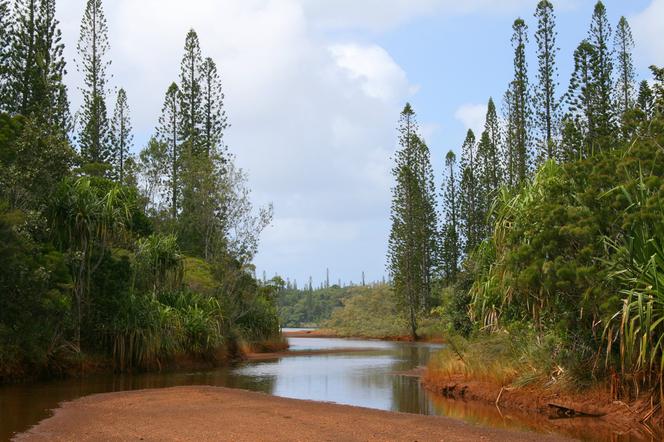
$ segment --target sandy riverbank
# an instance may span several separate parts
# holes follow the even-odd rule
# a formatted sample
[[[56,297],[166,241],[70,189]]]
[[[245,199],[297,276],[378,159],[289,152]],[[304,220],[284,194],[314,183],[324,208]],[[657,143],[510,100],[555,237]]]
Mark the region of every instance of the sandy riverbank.
[[[663,440],[664,435],[661,424],[656,415],[644,422],[644,416],[649,416],[652,406],[645,398],[628,403],[612,399],[609,389],[600,385],[594,388],[578,392],[554,390],[537,384],[518,388],[500,385],[486,381],[468,379],[462,375],[442,376],[425,369],[421,377],[425,388],[446,398],[470,404],[480,405],[490,405],[506,411],[513,410],[530,416],[534,420],[540,420],[539,428],[550,428],[560,433],[585,434],[581,427],[596,428],[604,434],[624,435],[625,440],[650,440]],[[575,419],[566,419],[575,415]]]
[[[28,432],[18,436],[18,441],[63,441],[134,440],[161,441],[165,440],[196,441],[230,440],[235,441],[415,441],[546,441],[565,440],[559,437],[478,427],[449,418],[393,413],[355,407],[282,398],[247,391],[215,387],[178,387],[173,388],[135,391],[94,395],[63,404],[52,417],[43,421]]]

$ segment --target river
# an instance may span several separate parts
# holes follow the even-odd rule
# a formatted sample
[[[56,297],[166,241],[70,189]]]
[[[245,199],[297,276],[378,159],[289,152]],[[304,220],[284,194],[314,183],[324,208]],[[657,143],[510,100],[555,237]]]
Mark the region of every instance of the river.
[[[617,434],[617,430],[596,421],[569,420],[565,423],[550,421],[543,416],[509,413],[490,406],[445,399],[426,391],[409,371],[425,365],[433,352],[440,348],[439,344],[391,342],[326,338],[305,338],[289,337],[290,349],[296,352],[351,349],[347,352],[284,357],[272,360],[249,362],[235,366],[206,371],[128,375],[101,375],[69,380],[0,386],[0,440],[7,440],[18,432],[24,431],[49,415],[61,402],[96,393],[187,385],[212,385],[253,390],[290,398],[332,402],[398,412],[451,416],[481,425],[548,433],[559,433],[585,440],[610,440],[621,441],[644,440],[640,432],[630,431],[623,435]]]

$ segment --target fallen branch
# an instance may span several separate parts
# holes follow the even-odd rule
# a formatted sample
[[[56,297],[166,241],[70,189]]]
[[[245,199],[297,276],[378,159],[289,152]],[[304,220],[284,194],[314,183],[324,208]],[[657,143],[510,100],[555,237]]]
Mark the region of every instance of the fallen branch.
[[[578,410],[565,406],[553,403],[549,403],[548,406],[556,410],[558,417],[563,418],[586,417],[600,417],[605,415],[605,413],[591,413]]]

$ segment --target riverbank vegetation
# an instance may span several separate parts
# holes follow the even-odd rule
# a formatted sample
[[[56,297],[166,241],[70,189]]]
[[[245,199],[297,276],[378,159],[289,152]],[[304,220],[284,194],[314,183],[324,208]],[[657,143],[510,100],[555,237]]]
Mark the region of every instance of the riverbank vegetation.
[[[417,128],[414,110],[407,104],[400,117],[399,150],[395,159],[391,233],[388,258],[396,305],[415,339],[420,320],[437,314],[451,344],[429,367],[430,376],[488,377],[505,386],[521,386],[533,383],[552,389],[580,389],[599,384],[610,389],[613,399],[632,400],[647,393],[649,407],[658,407],[664,397],[664,372],[662,292],[664,273],[664,70],[652,66],[652,78],[637,84],[631,53],[634,45],[627,19],[621,18],[613,33],[602,1],[595,3],[588,36],[574,52],[574,71],[565,92],[557,90],[555,13],[552,2],[541,0],[536,7],[534,39],[538,60],[534,77],[528,71],[529,30],[525,20],[517,19],[513,25],[514,77],[504,95],[502,119],[492,98],[488,102],[485,129],[479,137],[470,130],[462,146],[460,163],[452,151],[446,156],[442,208],[439,212],[429,151]]]
[[[409,324],[399,313],[392,286],[386,283],[374,283],[367,285],[352,285],[344,287],[337,285],[315,289],[297,289],[291,285],[283,288],[278,295],[278,306],[281,323],[284,327],[311,327],[319,329],[313,336],[317,333],[342,337],[356,337],[378,339],[409,339]],[[446,331],[436,315],[427,315],[418,322],[418,337],[434,339],[439,338]]]
[[[255,210],[250,201],[246,174],[236,167],[223,136],[228,127],[218,69],[212,59],[203,57],[195,30],[186,35],[179,80],[168,86],[161,115],[155,117],[156,129],[148,144],[135,156],[129,105],[131,99],[122,88],[112,92],[107,83],[110,73],[108,28],[101,0],[87,0],[81,25],[76,65],[82,79],[82,109],[70,110],[67,87],[62,80],[67,68],[53,0],[0,2],[0,330],[0,382],[25,377],[65,374],[99,366],[120,371],[162,368],[183,359],[214,363],[234,356],[240,346],[280,340],[275,298],[278,285],[256,281],[251,262],[257,250],[260,232],[271,222],[271,207]],[[116,99],[112,112],[110,105],[111,91]]]

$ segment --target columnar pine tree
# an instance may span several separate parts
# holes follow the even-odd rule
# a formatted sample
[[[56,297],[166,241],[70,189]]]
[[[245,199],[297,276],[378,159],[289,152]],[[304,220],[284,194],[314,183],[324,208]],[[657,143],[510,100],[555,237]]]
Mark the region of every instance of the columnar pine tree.
[[[11,40],[13,24],[9,6],[8,0],[0,0],[0,111],[8,111],[10,102],[9,91],[8,87],[9,83],[11,55]]]
[[[224,108],[224,96],[218,71],[215,62],[210,58],[206,58],[202,65],[202,100],[203,118],[202,143],[204,151],[208,156],[212,152],[223,149],[222,140],[224,132],[228,126],[226,115]]]
[[[534,101],[536,106],[535,119],[538,132],[538,148],[537,158],[540,163],[546,159],[553,159],[556,155],[556,144],[554,138],[557,125],[558,100],[556,96],[557,78],[556,55],[559,49],[556,45],[557,33],[555,29],[555,17],[552,3],[547,0],[541,0],[537,5],[535,16],[539,22],[535,36],[538,48],[538,64],[537,83],[534,96]]]
[[[654,101],[654,97],[653,92],[647,80],[643,80],[640,84],[638,93],[637,102],[637,106],[644,115],[644,117],[648,120],[653,117]]]
[[[17,0],[14,6],[14,14],[15,20],[11,45],[10,56],[11,56],[8,104],[10,113],[19,114],[29,116],[38,108],[35,98],[34,90],[39,81],[39,72],[36,57],[38,42],[38,30],[39,8],[37,0]]]
[[[184,55],[181,62],[180,83],[181,111],[180,116],[181,120],[180,125],[180,140],[183,144],[187,144],[194,152],[201,152],[201,132],[203,124],[202,93],[201,85],[202,63],[201,52],[197,33],[191,28],[186,37],[184,51]]]
[[[526,22],[519,18],[513,24],[513,34],[512,41],[514,49],[514,77],[511,96],[512,100],[513,130],[513,155],[515,170],[516,185],[521,185],[528,177],[530,157],[529,146],[529,126],[530,110],[529,87],[525,46],[528,41]]]
[[[111,62],[105,59],[109,49],[108,30],[101,0],[88,0],[81,25],[79,41],[77,46],[78,54],[77,66],[84,79],[84,85],[81,89],[83,96],[83,103],[80,115],[80,131],[78,140],[82,157],[87,163],[100,164],[108,163],[111,158],[109,138],[109,126],[106,103],[107,86],[106,81],[106,71]]]
[[[633,108],[635,95],[635,74],[632,55],[632,51],[634,47],[634,42],[630,26],[626,18],[622,16],[616,30],[614,48],[617,55],[617,68],[618,78],[616,87],[617,91],[617,101],[619,104],[619,109],[621,120],[625,116],[628,111]]]
[[[595,47],[585,40],[577,48],[574,54],[574,70],[570,80],[569,88],[565,98],[568,109],[564,125],[566,138],[563,143],[565,147],[564,158],[569,161],[585,157],[591,154],[595,142],[597,138],[597,110],[598,102],[596,92],[597,85],[594,80],[592,63],[595,58]]]
[[[492,175],[495,175],[495,164],[490,160],[491,140],[486,129],[482,134],[478,143],[477,142],[476,161],[477,167],[475,176],[477,183],[479,194],[476,199],[477,201],[477,217],[479,224],[478,237],[482,239],[488,236],[488,232],[490,225],[488,218],[488,214],[494,197],[498,187],[493,188],[494,183]]]
[[[55,0],[18,0],[15,5],[15,22],[10,36],[5,35],[5,44],[10,45],[3,48],[6,52],[4,90],[4,106],[10,113],[21,114],[31,118],[49,132],[64,135],[69,131],[69,113],[67,91],[63,81],[65,70],[62,39],[55,15]],[[6,28],[1,32],[9,32]],[[3,14],[1,5],[0,14]]]
[[[493,164],[490,168],[490,180],[493,189],[497,189],[501,184],[504,178],[503,175],[502,165],[500,160],[501,144],[502,138],[500,125],[495,104],[492,98],[490,98],[487,107],[487,111],[484,130],[487,132],[490,140],[489,158]]]
[[[71,120],[67,88],[64,83],[64,76],[66,72],[66,63],[64,59],[64,45],[59,27],[59,23],[55,17],[56,10],[55,5],[55,0],[41,0],[40,7],[40,17],[38,24],[37,61],[40,67],[41,85],[41,96],[40,101],[45,113],[44,121],[53,129],[66,137],[71,128]]]
[[[223,238],[224,230],[222,214],[224,203],[223,198],[227,196],[224,190],[224,184],[220,179],[223,175],[218,167],[217,154],[213,151],[208,155],[196,152],[184,145],[181,153],[180,170],[178,181],[178,191],[180,195],[180,210],[178,215],[177,232],[179,242],[185,251],[208,260],[217,255],[223,247]]]
[[[660,118],[664,117],[664,68],[660,68],[654,65],[651,65],[650,69],[652,73],[654,82],[653,87],[653,116],[656,116]]]
[[[417,217],[418,240],[421,247],[422,261],[420,270],[423,286],[421,304],[427,309],[432,307],[432,298],[433,282],[438,273],[440,258],[440,239],[435,184],[429,149],[425,142],[418,136],[414,145],[415,149],[414,164],[419,191],[417,195]]]
[[[488,104],[485,124],[485,128],[480,139],[477,150],[478,175],[477,179],[481,193],[479,197],[480,215],[483,221],[484,219],[482,238],[488,235],[491,222],[488,218],[492,203],[502,183],[502,177],[501,162],[499,156],[500,144],[499,146],[500,135],[499,124],[494,101],[490,98]]]
[[[443,236],[441,257],[443,264],[443,274],[445,281],[449,284],[454,283],[457,276],[461,254],[459,235],[459,191],[458,184],[455,172],[456,166],[456,156],[453,151],[449,151],[446,156],[445,163],[447,174],[443,189],[443,205],[445,218],[442,232]]]
[[[166,172],[168,185],[168,194],[165,196],[170,203],[171,218],[176,220],[179,208],[180,179],[179,175],[181,164],[181,146],[179,136],[181,132],[180,127],[181,122],[180,93],[177,84],[172,83],[167,90],[157,130],[157,134],[159,141],[167,146],[166,151],[166,156],[169,168]]]
[[[512,188],[517,184],[515,161],[515,124],[514,102],[513,95],[514,90],[513,83],[510,84],[503,97],[502,108],[502,112],[504,123],[504,129],[502,135],[502,147],[501,151],[502,161],[502,168],[504,176],[504,182],[508,187]]]
[[[431,205],[434,197],[429,194],[431,185],[427,176],[431,164],[427,166],[428,150],[417,134],[417,125],[412,107],[408,103],[401,114],[399,128],[399,141],[400,149],[396,154],[393,172],[396,182],[393,192],[391,216],[392,224],[388,247],[388,269],[394,284],[394,291],[397,303],[408,322],[412,337],[417,339],[417,330],[418,316],[423,310],[430,296],[430,286],[435,263],[431,259],[432,254],[431,245],[437,242],[435,236],[435,226],[430,228],[433,207]]]
[[[132,128],[129,109],[125,90],[122,87],[118,92],[113,117],[111,124],[111,159],[113,167],[113,176],[120,184],[125,184],[125,162],[129,158],[129,154],[133,140]]]
[[[481,192],[478,177],[478,163],[476,151],[476,139],[472,130],[468,130],[467,135],[462,147],[462,151],[460,169],[461,176],[459,198],[459,206],[460,210],[459,223],[464,235],[463,248],[466,255],[472,252],[482,240],[482,227],[483,221],[481,218],[480,198]]]
[[[602,2],[598,1],[595,6],[590,27],[588,41],[594,48],[591,66],[593,88],[593,92],[596,101],[594,122],[597,138],[592,140],[594,145],[596,141],[600,141],[600,145],[610,145],[615,133],[615,113],[613,103],[613,86],[612,75],[613,69],[612,52],[609,46],[611,38],[611,28],[607,18],[606,8]]]

